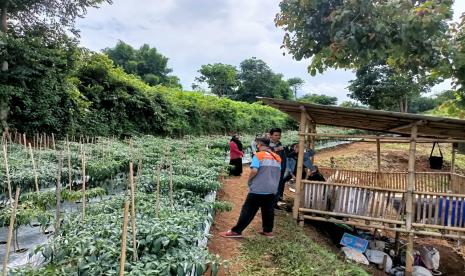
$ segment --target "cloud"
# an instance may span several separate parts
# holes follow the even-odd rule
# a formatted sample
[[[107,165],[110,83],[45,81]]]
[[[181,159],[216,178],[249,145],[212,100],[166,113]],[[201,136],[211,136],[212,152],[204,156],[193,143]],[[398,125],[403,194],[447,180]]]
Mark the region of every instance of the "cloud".
[[[81,32],[81,41],[82,45],[96,51],[115,45],[119,39],[136,47],[146,43],[157,48],[160,52],[169,58],[169,65],[173,70],[173,74],[179,76],[184,87],[188,89],[198,74],[197,71],[202,64],[221,62],[238,66],[241,61],[252,56],[262,59],[277,73],[283,73],[286,78],[299,77],[307,81],[303,92],[322,93],[337,97],[341,100],[347,99],[347,82],[355,77],[351,71],[331,70],[311,78],[307,71],[308,61],[296,61],[289,55],[283,56],[280,48],[284,32],[274,26],[274,18],[279,9],[279,0],[175,0],[115,0],[113,5],[105,5],[98,9],[89,10],[89,14],[78,22]],[[465,3],[456,0],[455,8],[456,12],[455,17],[465,11]]]

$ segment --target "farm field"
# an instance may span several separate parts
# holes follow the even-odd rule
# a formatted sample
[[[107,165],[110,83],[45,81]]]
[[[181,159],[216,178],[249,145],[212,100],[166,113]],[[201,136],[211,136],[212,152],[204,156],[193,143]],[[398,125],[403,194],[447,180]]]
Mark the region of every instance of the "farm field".
[[[215,208],[221,209],[228,206],[214,200],[211,194],[221,187],[220,179],[227,168],[224,162],[224,150],[216,146],[224,143],[224,137],[212,138],[189,138],[182,140],[156,138],[151,135],[124,141],[100,138],[92,143],[68,143],[59,142],[54,146],[32,150],[35,162],[34,170],[29,149],[17,144],[7,144],[9,177],[7,181],[5,162],[1,165],[1,181],[10,183],[12,190],[21,189],[14,227],[16,240],[13,244],[18,253],[12,253],[9,260],[16,260],[16,264],[24,264],[30,254],[34,263],[24,267],[10,267],[9,273],[13,275],[113,275],[119,273],[124,205],[134,196],[135,217],[130,211],[127,239],[125,272],[129,275],[201,275],[209,264],[214,269],[219,265],[219,259],[212,255],[202,246],[207,236],[205,229],[212,221],[212,215]],[[12,209],[8,199],[8,193],[4,189],[0,221],[5,228],[9,223]],[[31,238],[23,239],[23,229],[30,235],[32,225],[35,232],[32,242],[43,241],[35,246],[28,244]],[[131,193],[129,166],[133,161],[134,165],[133,180],[136,192]],[[57,212],[56,189],[61,186],[61,209]],[[5,242],[7,237],[3,228],[0,239]],[[134,217],[136,238],[132,229]],[[35,174],[39,182],[35,188]],[[210,193],[210,200],[205,199]],[[3,260],[5,251],[1,252]]]

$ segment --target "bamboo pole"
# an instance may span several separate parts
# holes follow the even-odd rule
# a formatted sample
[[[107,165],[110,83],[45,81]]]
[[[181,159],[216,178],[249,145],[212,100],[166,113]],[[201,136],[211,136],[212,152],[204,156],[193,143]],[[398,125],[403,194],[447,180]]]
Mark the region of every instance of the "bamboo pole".
[[[34,175],[35,187],[36,192],[39,192],[40,188],[39,190],[38,177],[38,175],[34,158],[32,147],[30,143],[29,144],[29,148],[30,156],[32,163],[33,171]]]
[[[417,132],[418,128],[415,124],[411,129],[411,140],[409,153],[408,170],[408,176],[407,191],[406,198],[407,196],[406,209],[406,229],[409,233],[406,253],[406,267],[405,272],[406,276],[412,276],[413,262],[414,257],[413,254],[413,233],[411,233],[412,229],[414,200],[415,178],[415,164],[416,148],[416,144]]]
[[[378,139],[386,141],[395,142],[405,141],[407,143],[413,139],[410,137],[387,136],[367,135],[349,135],[345,134],[323,133],[309,133],[303,132],[299,130],[299,135],[309,136],[322,137],[340,138],[355,139],[368,139],[374,142]],[[414,140],[418,143],[429,143],[433,142],[444,143],[465,143],[465,140],[459,139],[435,138],[430,138],[416,137]],[[366,142],[365,140],[361,142]]]
[[[71,160],[70,143],[67,136],[67,142],[66,140],[67,146],[67,153],[68,171],[68,181],[69,189],[71,192],[72,188],[72,173]]]
[[[27,144],[26,133],[23,133],[23,143],[25,144],[23,144],[26,151],[27,151],[28,144],[27,146]]]
[[[171,161],[170,164],[170,173],[169,188],[169,192],[170,206],[172,210],[173,208],[173,166]]]
[[[61,203],[61,186],[62,186],[61,182],[61,178],[63,163],[63,153],[64,152],[60,151],[59,160],[59,167],[57,176],[56,189],[56,200],[55,221],[55,234],[56,236],[58,232],[60,227]]]
[[[2,275],[5,276],[7,275],[7,267],[9,255],[13,233],[16,216],[16,212],[18,207],[18,203],[20,191],[20,187],[17,187],[15,196],[15,200],[10,218],[10,222],[8,230],[8,235],[5,255],[3,263],[3,271]]]
[[[82,219],[86,218],[85,217],[86,199],[86,175],[85,166],[86,168],[85,159],[85,154],[83,150],[82,155]]]
[[[129,175],[131,191],[131,225],[132,229],[133,247],[133,261],[137,261],[138,260],[137,247],[137,241],[136,222],[135,201],[135,185],[133,167],[133,162],[131,161],[129,165]]]
[[[52,133],[52,142],[53,150],[56,150],[56,146],[55,141],[54,133]]]
[[[157,167],[157,178],[156,195],[156,216],[158,219],[159,214],[160,204],[160,178],[161,170],[161,166],[160,163]]]
[[[7,183],[9,198],[11,205],[13,202],[11,187],[11,184],[9,172],[8,157],[7,149],[7,145],[5,142],[3,145],[4,161],[5,167],[5,171]]]
[[[303,163],[304,155],[305,135],[299,135],[299,150],[297,164],[296,187],[296,193],[294,199],[293,214],[293,218],[297,220],[299,217],[299,211],[301,198],[302,188],[303,187],[302,182]],[[306,112],[305,109],[302,109],[299,129],[301,132],[305,129],[307,122]]]
[[[128,223],[129,203],[130,202],[126,201],[124,207],[124,215],[122,233],[121,239],[122,239],[121,253],[120,264],[120,268],[119,275],[122,276],[124,275],[124,271],[126,259],[126,245],[127,241]]]

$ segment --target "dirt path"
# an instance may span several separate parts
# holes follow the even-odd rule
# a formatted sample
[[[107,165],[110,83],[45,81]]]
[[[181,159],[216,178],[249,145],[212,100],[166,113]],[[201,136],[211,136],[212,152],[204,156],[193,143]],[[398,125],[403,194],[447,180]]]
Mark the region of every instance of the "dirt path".
[[[233,205],[233,208],[231,212],[224,212],[216,215],[215,222],[210,231],[211,236],[209,240],[208,247],[209,251],[213,254],[218,254],[224,260],[230,261],[236,258],[240,254],[239,250],[241,243],[241,239],[231,239],[220,237],[218,233],[227,230],[228,230],[235,225],[239,216],[242,205],[248,193],[247,181],[250,170],[246,164],[244,167],[244,172],[241,177],[231,177],[224,180],[223,188],[219,191],[218,200],[227,201]],[[257,214],[254,220],[243,233],[245,236],[250,235],[261,228],[261,215]],[[232,262],[228,265],[227,272],[223,266],[220,268],[219,275],[236,275],[239,270],[241,269],[239,264]]]

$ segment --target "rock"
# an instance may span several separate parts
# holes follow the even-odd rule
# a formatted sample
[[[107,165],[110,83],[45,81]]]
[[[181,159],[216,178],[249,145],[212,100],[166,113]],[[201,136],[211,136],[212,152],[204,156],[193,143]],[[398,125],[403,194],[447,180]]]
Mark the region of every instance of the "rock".
[[[384,269],[384,270],[386,273],[390,273],[393,263],[391,257],[387,254],[381,251],[377,250],[373,250],[367,249],[365,252],[365,254],[369,262],[374,263],[380,265],[382,265],[384,260],[384,256],[386,256],[387,260],[386,261],[386,265]]]
[[[360,252],[354,249],[347,247],[342,247],[342,251],[345,255],[347,259],[355,261],[355,262],[367,265],[369,265],[369,262],[365,256]]]

